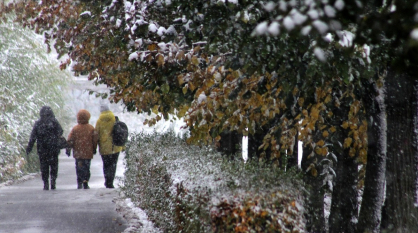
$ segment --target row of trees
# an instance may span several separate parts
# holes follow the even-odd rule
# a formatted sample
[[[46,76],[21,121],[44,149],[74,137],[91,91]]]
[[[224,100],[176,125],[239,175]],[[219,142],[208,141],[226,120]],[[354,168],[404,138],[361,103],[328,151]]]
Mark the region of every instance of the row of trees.
[[[46,1],[25,1],[8,7],[2,6],[3,12],[17,11],[17,21],[44,35],[47,44],[54,47],[63,61],[61,67],[71,66],[75,74],[86,74],[98,84],[106,84],[111,90],[109,98],[115,102],[122,101],[129,111],[158,113],[156,118],[145,123],[151,124],[172,114],[184,118],[191,133],[188,143],[216,143],[228,147],[225,151],[232,154],[237,150],[229,145],[242,135],[250,135],[250,158],[268,159],[273,164],[290,168],[296,165],[297,141],[303,141],[302,167],[307,184],[311,186],[308,228],[310,232],[325,232],[324,194],[332,191],[332,202],[329,224],[329,232],[378,232],[382,229],[415,232],[418,227],[416,223],[415,193],[417,154],[416,139],[416,85],[418,38],[417,20],[418,6],[414,1],[404,1],[401,5],[391,1],[261,1],[238,0],[234,1],[189,1],[183,0],[161,1],[119,0],[87,1],[50,0]],[[359,190],[363,190],[361,208],[358,200]],[[386,200],[383,192],[386,184]]]

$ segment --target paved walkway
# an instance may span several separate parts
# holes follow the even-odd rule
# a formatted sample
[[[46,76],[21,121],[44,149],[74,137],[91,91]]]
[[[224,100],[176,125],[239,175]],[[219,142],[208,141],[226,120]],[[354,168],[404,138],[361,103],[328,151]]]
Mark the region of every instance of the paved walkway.
[[[91,178],[89,184],[91,189],[85,190],[77,190],[76,187],[75,161],[72,157],[68,158],[63,152],[60,155],[58,179],[57,180],[57,190],[43,191],[43,183],[39,175],[33,179],[12,185],[0,188],[0,233],[97,233],[101,232],[106,233],[113,233],[122,232],[127,226],[126,221],[116,212],[114,203],[112,202],[113,198],[118,196],[118,189],[106,189],[104,186],[104,181],[102,169],[102,163],[100,155],[95,155],[91,165]],[[123,175],[123,153],[119,158],[117,174],[119,177]],[[117,185],[117,181],[115,181],[115,188]]]

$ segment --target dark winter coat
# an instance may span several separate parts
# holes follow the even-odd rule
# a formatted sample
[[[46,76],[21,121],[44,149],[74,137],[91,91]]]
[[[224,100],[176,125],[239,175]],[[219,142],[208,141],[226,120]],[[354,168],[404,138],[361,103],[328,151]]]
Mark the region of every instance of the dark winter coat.
[[[63,130],[61,126],[57,120],[52,110],[49,106],[43,106],[40,111],[40,119],[36,121],[31,133],[30,139],[28,145],[26,149],[26,153],[29,154],[33,147],[35,142],[37,142],[37,151],[39,156],[43,155],[52,156],[56,156],[60,153],[60,149],[58,146],[58,141],[59,137],[63,134]]]
[[[69,147],[73,149],[73,157],[76,159],[92,159],[95,152],[96,154],[97,142],[98,138],[93,126],[89,124],[90,114],[87,110],[81,109],[77,115],[77,119],[78,125],[74,126],[68,137],[67,144],[68,142]]]

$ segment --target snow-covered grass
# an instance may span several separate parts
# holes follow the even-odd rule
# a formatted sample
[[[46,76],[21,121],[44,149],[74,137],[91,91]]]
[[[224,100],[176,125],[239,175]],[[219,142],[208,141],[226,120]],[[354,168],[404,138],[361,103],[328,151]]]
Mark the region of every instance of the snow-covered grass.
[[[23,29],[10,21],[0,24],[0,183],[12,178],[19,177],[26,172],[35,172],[38,163],[37,158],[33,153],[30,157],[25,155],[25,148],[27,144],[34,121],[39,117],[39,111],[42,105],[47,105],[51,106],[60,122],[65,126],[67,113],[64,104],[63,91],[66,85],[66,80],[70,75],[59,70],[58,63],[51,60],[46,53],[46,50],[41,38],[31,31]]]
[[[305,227],[304,212],[304,196],[302,183],[299,175],[292,171],[285,172],[268,164],[228,160],[211,147],[202,147],[187,145],[184,140],[176,136],[171,132],[161,134],[155,132],[151,134],[140,133],[132,136],[126,151],[126,169],[122,189],[123,194],[138,207],[143,209],[156,228],[164,232],[228,232],[232,230],[240,232],[262,231],[269,232],[303,232]]]

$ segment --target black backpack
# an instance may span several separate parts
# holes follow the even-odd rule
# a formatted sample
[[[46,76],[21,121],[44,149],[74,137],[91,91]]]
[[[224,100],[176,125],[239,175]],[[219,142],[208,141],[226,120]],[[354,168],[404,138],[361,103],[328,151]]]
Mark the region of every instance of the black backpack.
[[[113,145],[118,146],[124,146],[126,143],[128,139],[128,128],[126,124],[123,122],[118,120],[120,119],[116,116],[115,119],[116,120],[113,127],[112,134],[112,141]]]

